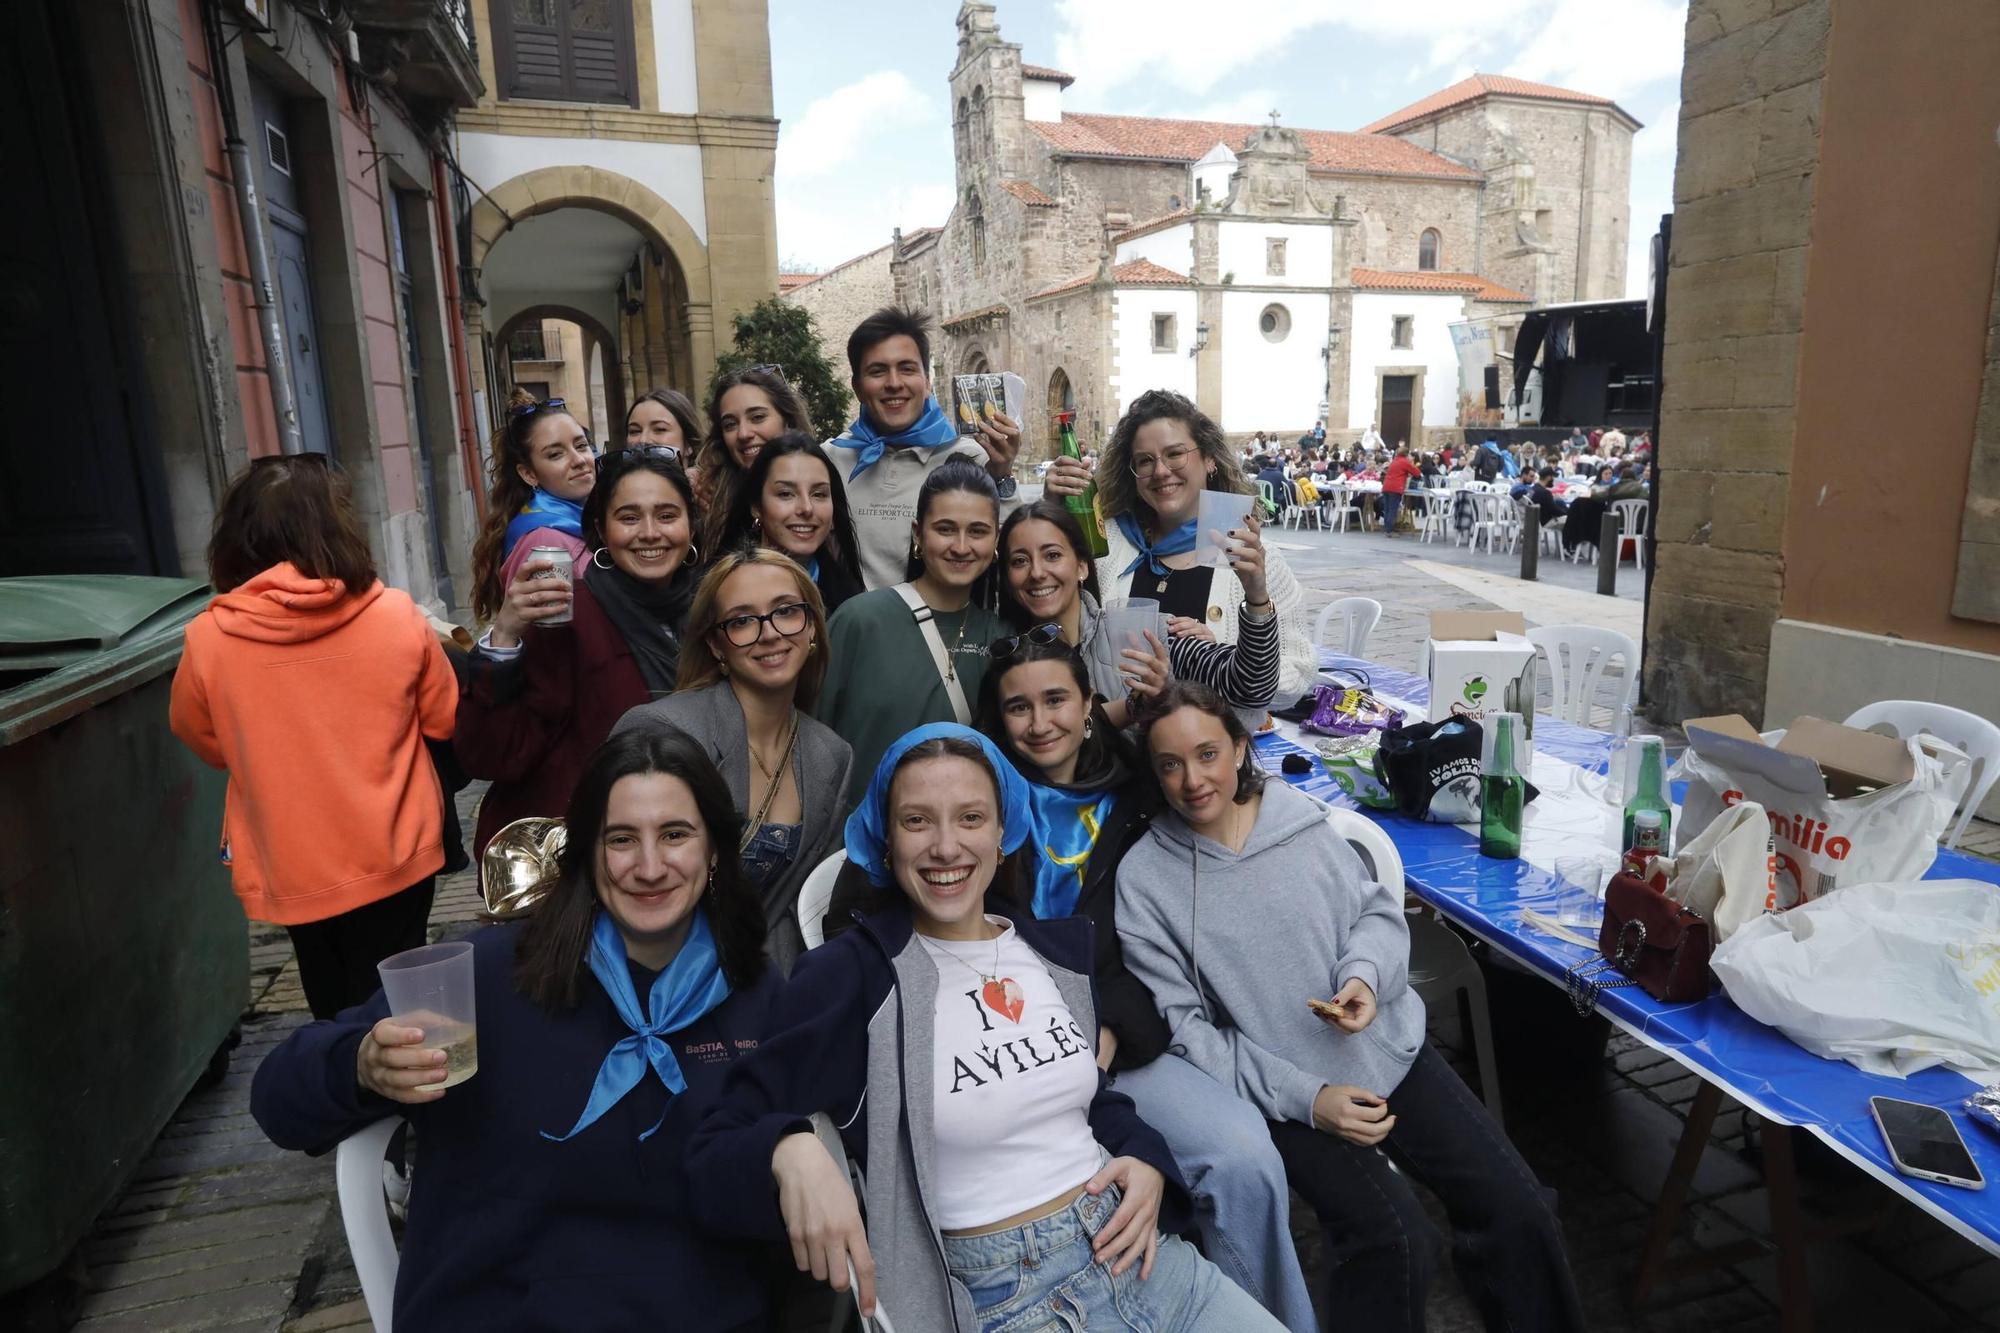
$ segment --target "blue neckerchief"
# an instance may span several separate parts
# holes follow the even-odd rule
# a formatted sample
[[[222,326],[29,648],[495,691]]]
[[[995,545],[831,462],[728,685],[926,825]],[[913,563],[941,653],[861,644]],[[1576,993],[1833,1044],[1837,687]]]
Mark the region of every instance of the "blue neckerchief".
[[[817,586],[820,580],[820,562],[816,553],[807,564],[806,569],[812,582]]]
[[[933,449],[954,443],[960,437],[957,428],[943,412],[934,396],[927,396],[922,415],[909,427],[890,436],[882,436],[869,420],[865,410],[861,411],[842,439],[857,451],[857,461],[847,480],[850,484],[878,461],[889,447],[911,447]]]
[[[538,487],[529,500],[509,522],[505,534],[505,546],[510,551],[519,540],[537,528],[550,528],[581,539],[582,535],[582,502],[564,499]]]
[[[1088,861],[1116,795],[1111,791],[1072,792],[1062,788],[1029,782],[1034,841],[1041,855],[1036,856],[1033,907],[1036,919],[1047,920],[1074,915],[1080,895]]]
[[[686,1027],[721,1004],[731,994],[704,911],[697,907],[691,930],[676,958],[653,980],[646,1010],[642,1010],[628,966],[623,938],[606,910],[595,912],[587,965],[611,999],[618,1016],[633,1032],[613,1045],[600,1066],[587,1103],[575,1125],[564,1135],[542,1132],[542,1137],[561,1143],[590,1126],[639,1084],[649,1066],[673,1095],[685,1091],[686,1082],[665,1036]],[[664,1110],[659,1121],[639,1136],[641,1141],[650,1137],[664,1120]]]
[[[1149,542],[1144,525],[1133,514],[1121,513],[1115,520],[1127,539],[1138,548],[1139,554],[1122,572],[1121,577],[1132,573],[1145,563],[1155,575],[1166,577],[1169,571],[1159,558],[1195,550],[1198,518],[1191,518],[1158,542]]]
[[[1003,855],[1017,851],[1032,831],[1033,815],[1029,785],[1009,760],[981,733],[954,723],[930,723],[905,733],[887,749],[877,766],[862,800],[849,817],[844,828],[847,858],[867,873],[868,880],[877,887],[889,887],[893,878],[887,855],[887,805],[890,782],[900,759],[922,741],[948,736],[978,744],[999,784]]]

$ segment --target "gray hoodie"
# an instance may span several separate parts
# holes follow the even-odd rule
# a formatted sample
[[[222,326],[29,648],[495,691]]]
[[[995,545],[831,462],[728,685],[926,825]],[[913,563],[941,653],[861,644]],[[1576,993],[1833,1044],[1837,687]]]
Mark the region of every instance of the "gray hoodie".
[[[1200,835],[1169,810],[1156,817],[1147,836],[1129,851],[1118,869],[1117,928],[1128,968],[1151,990],[1177,1043],[1192,1063],[1254,1103],[1267,1118],[1311,1124],[1313,1099],[1324,1084],[1350,1084],[1390,1098],[1426,1039],[1424,1003],[1408,986],[1409,937],[1400,892],[1370,880],[1354,850],[1326,824],[1327,806],[1282,782],[1271,781],[1242,853]],[[1351,977],[1367,982],[1378,1000],[1377,1018],[1362,1032],[1350,1035],[1327,1025],[1307,1007],[1309,998],[1328,999]]]

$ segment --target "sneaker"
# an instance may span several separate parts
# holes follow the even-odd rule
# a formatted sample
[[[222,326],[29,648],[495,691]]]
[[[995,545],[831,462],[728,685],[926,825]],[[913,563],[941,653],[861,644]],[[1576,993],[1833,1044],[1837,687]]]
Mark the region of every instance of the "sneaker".
[[[398,1223],[406,1222],[408,1205],[411,1188],[409,1176],[388,1160],[382,1162],[383,1190],[386,1204],[391,1218]]]

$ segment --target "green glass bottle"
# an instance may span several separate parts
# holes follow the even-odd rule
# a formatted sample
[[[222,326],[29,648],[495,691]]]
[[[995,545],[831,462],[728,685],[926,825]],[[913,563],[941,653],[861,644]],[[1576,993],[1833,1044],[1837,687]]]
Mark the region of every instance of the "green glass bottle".
[[[1632,850],[1635,839],[1635,816],[1642,811],[1658,812],[1660,818],[1660,854],[1666,854],[1671,847],[1672,806],[1666,789],[1663,741],[1659,737],[1641,736],[1632,739],[1629,760],[1634,775],[1623,808],[1621,852]]]
[[[1065,496],[1065,505],[1082,530],[1093,558],[1102,558],[1110,553],[1097,508],[1097,487],[1093,480],[1082,495]],[[1074,412],[1058,413],[1060,447],[1064,456],[1082,462],[1082,455],[1073,430]]]
[[[1520,714],[1499,712],[1486,716],[1482,739],[1480,853],[1500,860],[1520,857],[1526,786],[1516,759],[1521,731]]]

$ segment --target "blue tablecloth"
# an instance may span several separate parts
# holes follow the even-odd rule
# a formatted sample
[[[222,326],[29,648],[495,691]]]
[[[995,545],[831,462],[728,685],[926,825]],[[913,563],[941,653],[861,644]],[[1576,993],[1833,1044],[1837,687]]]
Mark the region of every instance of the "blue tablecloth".
[[[1809,1129],[1847,1157],[1990,1251],[2000,1255],[2000,1184],[1978,1192],[1903,1177],[1890,1162],[1869,1109],[1868,1097],[1879,1095],[1947,1107],[1987,1180],[2000,1182],[2000,1138],[1973,1122],[1959,1108],[1974,1086],[1959,1074],[1935,1068],[1904,1080],[1868,1075],[1852,1065],[1812,1055],[1777,1031],[1746,1016],[1718,990],[1700,1004],[1665,1006],[1630,987],[1601,992],[1597,1008],[1616,1022],[1771,1119]],[[1409,820],[1393,812],[1371,811],[1403,856],[1408,889],[1456,922],[1560,986],[1570,966],[1591,954],[1520,923],[1522,907],[1554,908],[1554,877],[1524,860],[1493,860],[1479,856],[1476,837],[1460,827]],[[1535,750],[1590,768],[1602,768],[1609,750],[1610,736],[1540,715],[1535,721]],[[1428,705],[1428,683],[1411,673],[1323,651],[1323,665],[1364,669],[1377,689],[1407,702]],[[1977,879],[2000,884],[2000,865],[1942,849],[1928,877]],[[1285,779],[1331,804],[1355,807],[1310,751],[1312,772]],[[1260,760],[1275,773],[1282,755],[1300,748],[1279,735],[1265,734],[1255,740]]]

